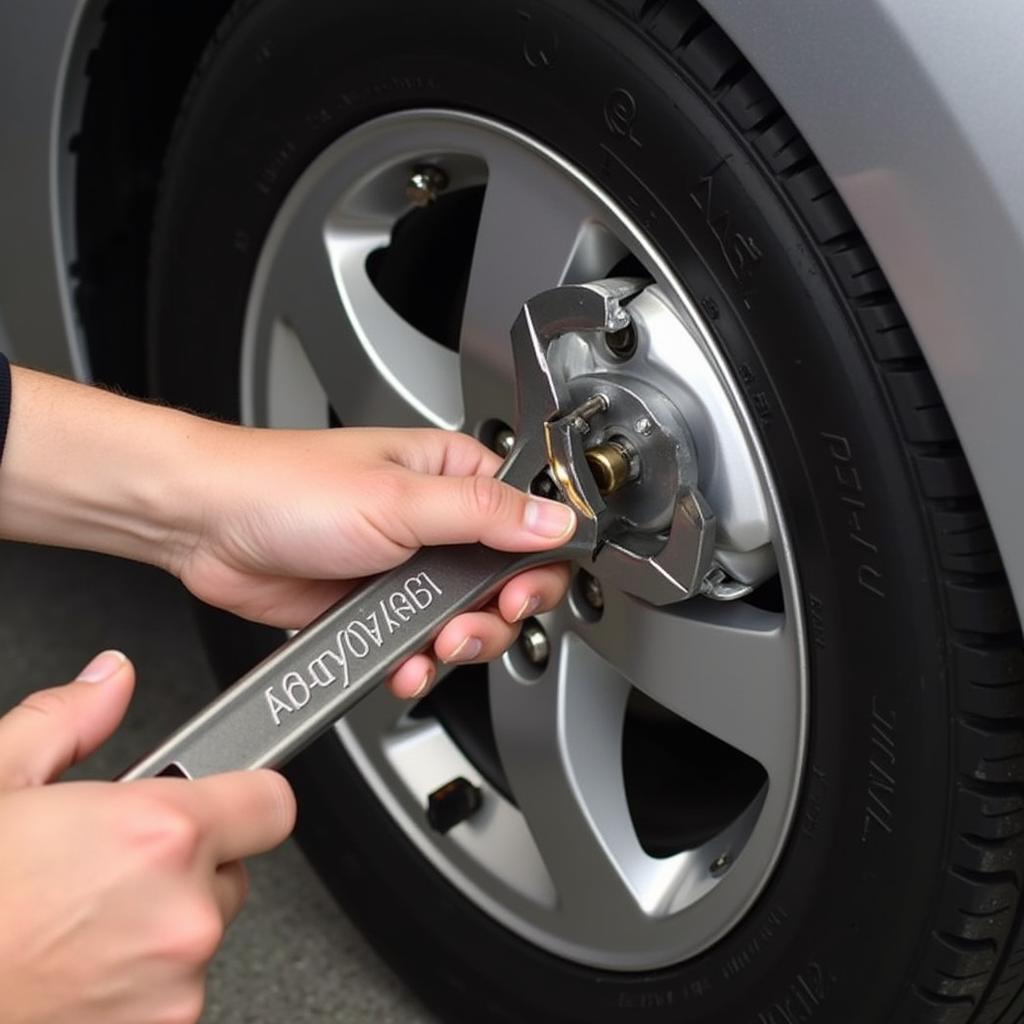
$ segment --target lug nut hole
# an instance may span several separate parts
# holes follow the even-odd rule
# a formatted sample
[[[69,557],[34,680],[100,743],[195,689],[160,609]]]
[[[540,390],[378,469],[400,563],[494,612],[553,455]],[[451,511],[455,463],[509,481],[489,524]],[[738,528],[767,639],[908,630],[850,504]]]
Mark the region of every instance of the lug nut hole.
[[[630,359],[635,353],[637,349],[637,339],[635,330],[631,322],[619,330],[605,334],[605,345],[610,354],[616,359],[622,361]]]

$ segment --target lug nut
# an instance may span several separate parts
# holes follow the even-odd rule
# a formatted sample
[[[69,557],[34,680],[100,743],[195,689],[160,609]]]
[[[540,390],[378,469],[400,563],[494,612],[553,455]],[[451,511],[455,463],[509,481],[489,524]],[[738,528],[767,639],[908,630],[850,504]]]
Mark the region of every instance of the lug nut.
[[[616,359],[623,360],[629,359],[635,354],[637,347],[637,339],[635,330],[631,322],[617,331],[605,333],[605,344],[609,351]]]
[[[536,667],[543,667],[547,662],[550,652],[550,642],[544,630],[537,621],[530,619],[524,625],[521,632],[519,641],[520,647],[528,663]]]
[[[712,875],[716,877],[721,875],[731,867],[732,859],[730,853],[723,853],[714,860],[710,866],[710,871]]]
[[[421,165],[414,169],[408,181],[406,188],[406,196],[409,202],[416,207],[426,207],[435,201],[440,193],[449,185],[448,175],[439,167],[432,165]]]
[[[493,449],[504,458],[511,452],[515,442],[515,434],[509,427],[502,427],[496,431],[493,440]]]
[[[599,580],[588,572],[581,570],[579,574],[579,593],[587,605],[595,611],[600,612],[604,607],[603,591]]]

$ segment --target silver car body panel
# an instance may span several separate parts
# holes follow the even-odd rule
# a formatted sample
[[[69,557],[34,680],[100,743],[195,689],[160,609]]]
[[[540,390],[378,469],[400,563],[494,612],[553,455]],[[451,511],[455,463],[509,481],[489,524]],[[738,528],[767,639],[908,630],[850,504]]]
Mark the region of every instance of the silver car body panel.
[[[0,7],[0,251],[0,344],[13,358],[66,375],[88,376],[88,359],[76,325],[66,268],[73,255],[73,166],[67,143],[76,129],[85,95],[84,59],[99,31],[100,4],[79,0],[2,0]]]
[[[921,343],[978,481],[1020,609],[1024,600],[1024,543],[1015,529],[1024,487],[1012,455],[1013,438],[1024,437],[1024,347],[1019,340],[1024,317],[1024,135],[1012,73],[1024,33],[1024,7],[1016,0],[989,0],[982,13],[968,5],[909,0],[704,0],[707,8],[767,81],[828,171],[876,254]],[[66,267],[73,256],[73,159],[67,150],[85,97],[84,60],[101,26],[98,0],[1,0],[0,10],[0,265],[0,343],[19,360],[57,372],[87,377],[88,363],[72,307]]]

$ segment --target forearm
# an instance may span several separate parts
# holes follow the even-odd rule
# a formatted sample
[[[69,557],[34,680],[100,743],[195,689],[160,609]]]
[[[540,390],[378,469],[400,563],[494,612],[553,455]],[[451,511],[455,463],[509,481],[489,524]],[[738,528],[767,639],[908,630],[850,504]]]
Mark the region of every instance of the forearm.
[[[173,564],[191,535],[190,521],[200,513],[195,475],[189,471],[213,424],[174,410],[141,403],[68,381],[16,367],[12,369],[11,413],[0,475],[0,537],[100,551],[168,567]]]

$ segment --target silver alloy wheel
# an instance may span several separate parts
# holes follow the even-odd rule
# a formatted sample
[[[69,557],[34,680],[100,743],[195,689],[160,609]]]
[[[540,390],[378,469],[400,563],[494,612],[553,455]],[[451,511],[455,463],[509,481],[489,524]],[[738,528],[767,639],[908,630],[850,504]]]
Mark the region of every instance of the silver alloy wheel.
[[[604,969],[641,970],[662,967],[695,955],[722,937],[746,912],[769,879],[791,825],[803,764],[808,700],[803,630],[795,567],[766,462],[740,394],[692,301],[635,221],[593,182],[537,141],[491,120],[453,111],[425,110],[386,115],[349,132],[320,155],[290,192],[267,238],[254,281],[245,327],[241,386],[245,421],[274,426],[319,427],[328,425],[328,401],[345,424],[431,425],[479,432],[485,424],[513,422],[509,327],[525,299],[556,284],[604,277],[624,255],[638,259],[655,283],[644,295],[652,328],[649,343],[629,370],[657,382],[681,407],[696,437],[703,491],[720,519],[719,560],[739,577],[759,581],[778,570],[783,611],[701,600],[658,610],[605,586],[600,618],[572,598],[541,620],[552,652],[543,671],[526,671],[515,650],[488,668],[490,700],[497,747],[516,802],[509,801],[479,771],[436,718],[419,718],[382,690],[364,701],[336,731],[378,797],[411,841],[460,892],[504,925],[553,954]],[[741,813],[699,846],[662,857],[650,856],[639,842],[628,805],[622,764],[623,720],[633,689],[759,762],[767,782]],[[411,208],[405,191],[412,171],[422,165],[443,167],[450,191],[485,185],[457,354],[420,333],[394,311],[369,279],[367,257],[389,245],[396,221]],[[424,813],[427,795],[460,774],[484,790],[482,810],[444,836],[430,829]]]

